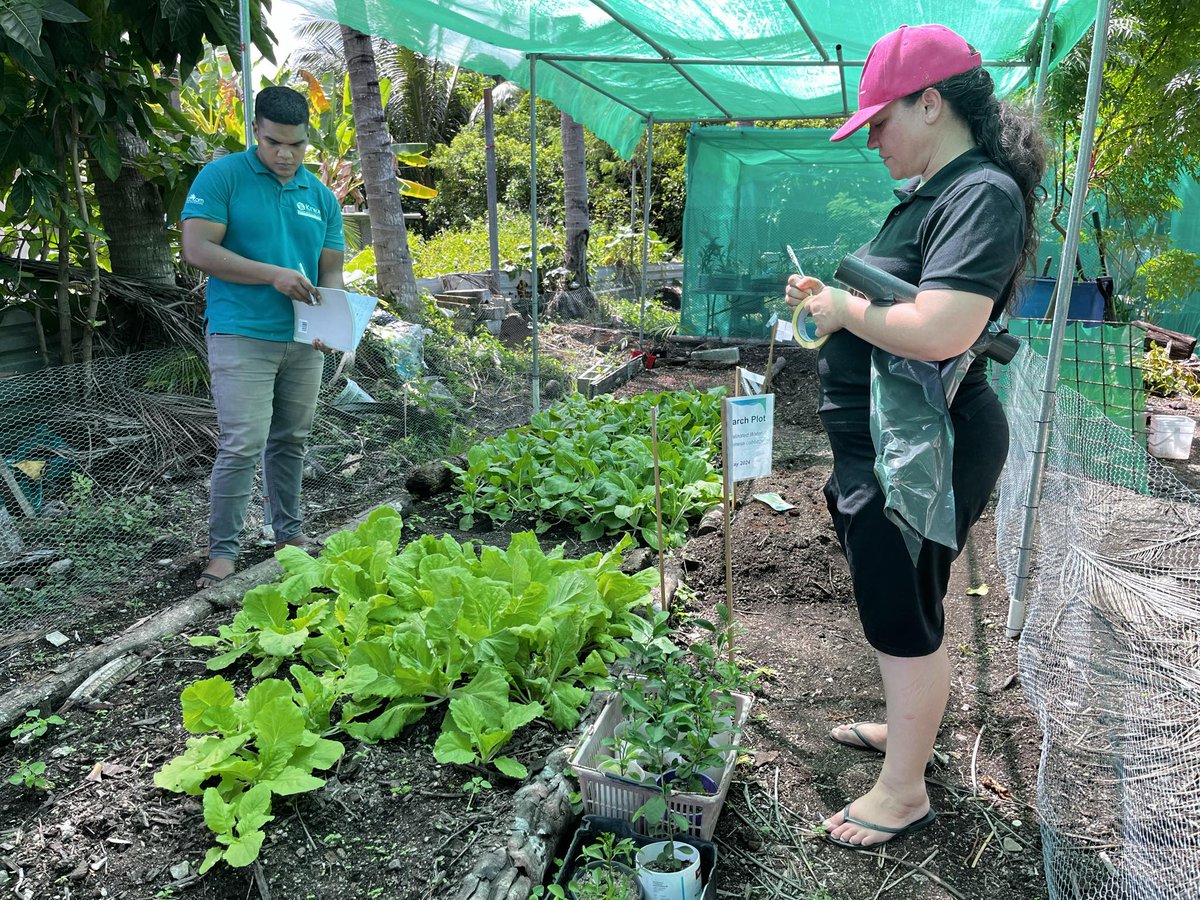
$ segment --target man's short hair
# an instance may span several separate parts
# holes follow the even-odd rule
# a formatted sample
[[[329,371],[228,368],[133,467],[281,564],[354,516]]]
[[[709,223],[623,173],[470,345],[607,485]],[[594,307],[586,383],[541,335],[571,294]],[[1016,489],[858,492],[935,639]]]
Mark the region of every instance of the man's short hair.
[[[259,122],[266,120],[279,124],[292,126],[308,124],[309,112],[307,101],[303,95],[293,89],[282,86],[271,86],[261,90],[258,94],[255,103],[255,120]]]

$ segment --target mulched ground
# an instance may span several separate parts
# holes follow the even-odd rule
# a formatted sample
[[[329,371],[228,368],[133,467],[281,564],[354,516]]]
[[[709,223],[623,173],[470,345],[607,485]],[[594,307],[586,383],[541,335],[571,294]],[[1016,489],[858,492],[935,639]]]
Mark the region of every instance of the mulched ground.
[[[715,836],[720,853],[716,896],[742,898],[941,898],[1046,897],[1034,803],[1040,732],[1015,680],[1017,646],[1003,636],[1007,596],[995,565],[994,531],[987,519],[976,529],[973,579],[964,556],[955,571],[947,604],[947,640],[954,666],[951,701],[938,746],[946,761],[929,775],[938,825],[879,853],[859,854],[826,845],[811,830],[825,816],[867,789],[879,769],[878,758],[834,745],[826,736],[831,724],[879,716],[883,703],[873,655],[863,641],[849,594],[848,575],[819,492],[828,471],[827,447],[815,417],[815,359],[795,351],[776,381],[776,468],[751,491],[774,490],[797,507],[784,514],[744,497],[732,530],[735,610],[744,630],[738,642],[746,664],[763,670],[742,757]],[[247,871],[219,866],[201,879],[194,874],[210,840],[197,803],[153,788],[152,773],[184,746],[178,702],[180,688],[206,675],[203,656],[182,636],[145,651],[142,666],[97,708],[65,711],[67,723],[27,746],[7,746],[0,754],[0,776],[8,776],[21,760],[44,760],[50,793],[0,784],[0,891],[22,898],[243,898],[449,898],[484,847],[503,845],[516,785],[490,773],[492,787],[472,797],[462,788],[477,772],[434,763],[430,748],[441,722],[430,716],[387,744],[365,748],[352,745],[326,788],[293,804],[279,800],[259,865]],[[693,539],[684,553],[689,612],[707,614],[726,594],[723,539],[719,532]],[[708,387],[730,382],[732,372],[660,364],[621,392]],[[539,758],[573,737],[530,728],[515,749],[522,759]],[[415,510],[421,531],[454,530],[439,500]],[[764,348],[748,352],[747,366],[763,371]],[[461,537],[505,543],[505,534],[472,534]],[[987,596],[968,596],[968,586],[987,583]],[[204,623],[211,633],[227,616]],[[570,555],[591,549],[572,542]]]

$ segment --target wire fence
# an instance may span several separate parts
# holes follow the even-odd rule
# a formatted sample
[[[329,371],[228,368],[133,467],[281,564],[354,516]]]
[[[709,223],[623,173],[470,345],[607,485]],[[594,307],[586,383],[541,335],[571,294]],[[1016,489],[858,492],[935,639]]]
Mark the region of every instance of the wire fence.
[[[0,683],[17,681],[16,670],[30,666],[48,633],[85,644],[103,639],[188,592],[207,545],[208,484],[217,440],[216,416],[208,390],[206,361],[196,351],[160,350],[37,371],[0,382]],[[528,387],[494,360],[478,366],[442,353],[423,355],[423,330],[380,314],[356,354],[327,356],[323,384],[305,458],[302,504],[308,534],[338,526],[363,508],[399,494],[415,465],[465,450],[473,442],[529,420]],[[242,537],[243,556],[266,555],[272,542],[259,500],[251,500]]]
[[[1147,453],[1141,435],[1116,421],[1070,385],[1060,383],[1035,536],[1035,566],[1019,654],[1020,679],[1043,732],[1038,798],[1047,882],[1052,900],[1191,900],[1200,896],[1200,646],[1200,498]],[[1011,590],[1015,583],[1017,555],[1033,462],[1046,359],[1024,347],[1014,362],[997,372],[1013,437],[997,515],[999,563]]]

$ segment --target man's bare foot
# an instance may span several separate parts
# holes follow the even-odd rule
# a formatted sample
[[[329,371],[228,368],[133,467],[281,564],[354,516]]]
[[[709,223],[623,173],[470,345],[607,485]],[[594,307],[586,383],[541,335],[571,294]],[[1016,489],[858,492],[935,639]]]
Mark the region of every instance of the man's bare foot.
[[[836,843],[866,848],[888,842],[899,836],[925,827],[933,821],[928,798],[923,784],[912,791],[899,794],[886,789],[877,783],[870,791],[824,821],[829,837]],[[883,830],[869,827],[873,824],[881,826]]]
[[[206,567],[197,578],[195,585],[198,589],[205,589],[213,586],[225,580],[235,571],[236,565],[235,560],[218,557],[210,559]]]
[[[831,739],[840,744],[872,751],[882,754],[886,754],[887,734],[887,725],[882,723],[858,722],[850,724],[836,725],[830,732]]]

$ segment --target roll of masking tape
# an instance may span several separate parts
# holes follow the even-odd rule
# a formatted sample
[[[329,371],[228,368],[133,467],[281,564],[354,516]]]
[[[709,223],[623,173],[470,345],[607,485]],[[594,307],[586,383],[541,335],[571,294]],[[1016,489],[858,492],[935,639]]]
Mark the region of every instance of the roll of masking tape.
[[[792,327],[794,338],[799,345],[808,349],[816,349],[821,347],[825,342],[828,336],[815,337],[815,326],[810,315],[805,315],[805,325],[802,331],[800,324],[800,317],[802,312],[807,312],[811,296],[794,308],[792,319]]]

